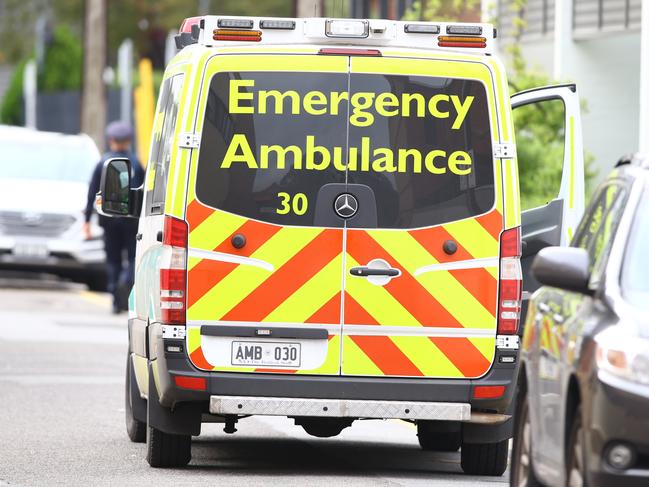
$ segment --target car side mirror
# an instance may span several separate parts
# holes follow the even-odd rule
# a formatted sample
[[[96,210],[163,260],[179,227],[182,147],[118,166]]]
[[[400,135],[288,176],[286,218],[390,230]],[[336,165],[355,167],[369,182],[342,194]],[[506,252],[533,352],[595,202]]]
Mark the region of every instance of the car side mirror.
[[[102,171],[100,187],[100,191],[97,196],[98,209],[102,215],[111,217],[115,216],[122,217],[139,217],[141,206],[141,189],[131,189],[131,161],[127,158],[113,158],[105,161]]]
[[[531,269],[534,276],[541,284],[586,294],[593,294],[588,286],[590,278],[589,265],[589,256],[586,250],[580,248],[570,247],[547,247],[540,250],[535,258]]]

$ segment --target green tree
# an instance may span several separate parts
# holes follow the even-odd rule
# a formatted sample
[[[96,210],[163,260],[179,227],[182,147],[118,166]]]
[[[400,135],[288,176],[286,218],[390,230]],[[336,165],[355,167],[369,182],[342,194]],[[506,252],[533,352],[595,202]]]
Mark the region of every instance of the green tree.
[[[438,21],[445,21],[449,20],[454,21],[479,21],[480,13],[480,0],[416,0],[406,11],[402,20],[414,21],[415,20]]]
[[[58,27],[54,33],[51,41],[47,46],[44,53],[43,65],[39,67],[37,84],[39,92],[48,92],[62,90],[78,90],[81,86],[82,54],[80,43],[77,37],[66,27]],[[9,87],[3,99],[0,109],[0,122],[8,124],[20,125],[24,123],[24,114],[22,98],[23,78],[24,70],[28,57],[18,64],[12,76]]]

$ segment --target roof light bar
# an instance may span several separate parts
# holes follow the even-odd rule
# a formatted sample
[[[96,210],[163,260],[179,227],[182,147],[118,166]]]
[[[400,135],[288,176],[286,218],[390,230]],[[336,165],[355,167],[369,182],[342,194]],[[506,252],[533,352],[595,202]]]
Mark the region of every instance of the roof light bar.
[[[482,26],[460,25],[449,25],[446,29],[446,34],[463,35],[482,35]]]
[[[288,20],[271,20],[265,19],[260,21],[260,28],[265,29],[288,30],[294,30],[296,26],[296,22]]]
[[[250,19],[218,19],[217,26],[221,28],[226,28],[247,29],[253,29],[254,21]]]
[[[369,36],[369,22],[366,20],[342,20],[332,19],[325,22],[325,33],[327,37],[346,38],[364,38]]]
[[[257,42],[261,41],[261,37],[262,35],[261,31],[253,30],[240,30],[222,29],[218,29],[213,32],[213,40],[234,41],[242,41]]]
[[[440,34],[440,25],[420,24],[406,24],[404,27],[404,32],[408,33],[429,34]]]

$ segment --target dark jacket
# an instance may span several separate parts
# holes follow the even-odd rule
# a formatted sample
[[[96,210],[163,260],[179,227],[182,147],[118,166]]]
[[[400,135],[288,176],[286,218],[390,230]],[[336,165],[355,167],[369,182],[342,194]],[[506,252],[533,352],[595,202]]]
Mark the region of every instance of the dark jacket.
[[[93,212],[96,194],[100,189],[102,169],[105,161],[115,157],[127,157],[131,162],[132,171],[131,178],[131,188],[137,188],[143,184],[145,174],[135,154],[131,152],[114,152],[110,151],[105,153],[95,167],[92,174],[89,184],[86,208],[85,209],[85,221],[89,222]],[[99,226],[106,227],[109,218],[99,215]]]

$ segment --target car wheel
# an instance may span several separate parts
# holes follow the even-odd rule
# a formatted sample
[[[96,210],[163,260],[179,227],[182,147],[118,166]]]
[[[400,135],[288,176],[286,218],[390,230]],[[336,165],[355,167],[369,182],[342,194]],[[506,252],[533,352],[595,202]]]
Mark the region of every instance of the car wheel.
[[[461,468],[466,474],[492,476],[500,476],[506,471],[509,445],[509,440],[505,440],[495,443],[485,443],[481,444],[463,443],[461,449]]]
[[[146,441],[146,423],[140,421],[134,418],[132,406],[132,386],[131,382],[133,378],[133,372],[130,357],[127,356],[125,387],[125,419],[127,432],[128,436],[132,442],[143,443]]]
[[[176,435],[163,432],[153,427],[148,426],[147,431],[147,460],[150,466],[159,468],[172,467],[183,467],[187,465],[191,458],[191,435]]]
[[[422,449],[426,451],[455,452],[461,447],[461,432],[459,431],[440,432],[432,431],[428,428],[425,422],[419,422],[417,425],[417,434],[419,443]]]
[[[570,432],[567,450],[568,457],[566,473],[566,483],[568,487],[583,487],[587,486],[584,446],[584,434],[581,417],[581,407],[578,407],[575,413]]]
[[[532,441],[528,399],[526,393],[522,393],[519,397],[519,405],[515,420],[513,443],[512,462],[510,474],[510,485],[514,487],[538,487],[543,486],[536,477],[532,462]]]

